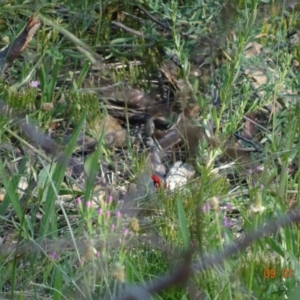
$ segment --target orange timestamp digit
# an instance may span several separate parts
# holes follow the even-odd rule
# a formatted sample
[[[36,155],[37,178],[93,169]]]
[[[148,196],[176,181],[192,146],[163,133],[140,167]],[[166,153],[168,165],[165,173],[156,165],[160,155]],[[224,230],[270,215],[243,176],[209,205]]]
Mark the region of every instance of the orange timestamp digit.
[[[263,274],[265,279],[274,279],[276,277],[277,273],[275,269],[271,269],[265,268]]]
[[[283,269],[282,272],[282,278],[286,279],[287,278],[292,278],[293,276],[293,269]]]
[[[267,279],[272,279],[276,278],[277,274],[276,269],[271,269],[265,268],[263,274],[264,278]],[[281,274],[282,278],[286,279],[288,278],[292,278],[293,276],[293,269],[282,269]]]

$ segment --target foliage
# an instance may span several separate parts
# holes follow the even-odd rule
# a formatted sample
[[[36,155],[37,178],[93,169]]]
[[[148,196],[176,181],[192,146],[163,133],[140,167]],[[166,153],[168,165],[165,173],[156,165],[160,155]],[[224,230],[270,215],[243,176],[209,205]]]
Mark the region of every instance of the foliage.
[[[4,115],[0,101],[0,194],[1,198],[0,215],[1,228],[0,275],[1,296],[8,299],[113,299],[122,295],[125,287],[155,279],[181,263],[183,250],[193,248],[192,259],[199,262],[207,254],[221,251],[250,232],[293,209],[299,202],[300,114],[298,95],[290,92],[299,91],[299,53],[298,32],[289,40],[288,35],[300,26],[299,4],[286,1],[237,0],[233,1],[123,1],[54,1],[2,1],[0,5],[0,26],[3,37],[10,39],[21,31],[27,17],[34,12],[44,23],[22,58],[16,61],[0,84],[1,97],[13,112]],[[185,87],[176,94],[183,108],[195,102],[202,114],[197,121],[207,130],[212,119],[215,127],[211,140],[201,139],[197,157],[192,160],[198,175],[182,189],[173,192],[161,191],[134,202],[136,212],[125,214],[116,194],[96,195],[99,161],[115,163],[113,154],[104,143],[104,134],[96,125],[107,116],[106,102],[96,93],[108,81],[123,85],[132,85],[151,93],[153,81],[169,59],[181,66],[170,80],[177,88],[182,81]],[[226,260],[220,265],[193,276],[186,288],[168,290],[154,297],[158,299],[294,299],[299,291],[300,269],[298,258],[300,254],[300,233],[297,225],[290,225],[257,240],[244,251]],[[243,155],[235,163],[221,162],[233,135],[244,130],[244,125],[251,114],[255,114],[261,152],[251,154],[251,161]],[[80,133],[100,131],[95,151],[85,160],[86,183],[74,180],[68,173],[68,165]],[[57,152],[47,153],[29,142],[22,128],[26,124],[51,134],[54,127]],[[124,170],[130,170],[132,179],[144,167],[145,159],[134,150],[128,137],[128,161],[124,161]],[[258,42],[264,49],[246,58],[246,49],[250,42]],[[136,32],[119,28],[120,23]],[[282,106],[277,111],[274,102]],[[157,24],[147,13],[162,24]],[[268,79],[262,83],[259,76]],[[32,82],[39,82],[38,89]],[[257,76],[257,70],[265,70]],[[211,142],[216,135],[216,143]]]

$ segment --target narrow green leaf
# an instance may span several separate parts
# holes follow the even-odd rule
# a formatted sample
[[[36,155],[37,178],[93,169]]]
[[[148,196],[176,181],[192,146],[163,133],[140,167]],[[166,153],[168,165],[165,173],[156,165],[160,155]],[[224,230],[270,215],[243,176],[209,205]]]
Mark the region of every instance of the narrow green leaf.
[[[265,239],[266,243],[270,246],[272,250],[279,254],[280,256],[284,257],[285,255],[285,253],[280,244],[272,238],[268,237],[265,237]]]
[[[62,291],[62,281],[63,283],[61,271],[59,267],[55,267],[54,274],[54,288],[53,299],[58,300],[62,299],[62,295],[60,291]]]
[[[59,160],[53,164],[53,176],[50,177],[50,185],[46,195],[46,200],[43,208],[44,212],[41,222],[40,227],[39,233],[39,237],[43,237],[49,232],[49,228],[52,223],[53,226],[56,222],[56,217],[54,209],[54,203],[63,180],[66,168],[67,167],[71,156],[82,127],[84,123],[86,115],[86,110],[82,115],[81,119],[79,121],[77,126],[74,131],[71,139],[66,147],[62,157],[64,158]],[[56,228],[52,227],[50,231],[54,232]]]
[[[22,208],[20,203],[20,199],[18,193],[16,192],[18,181],[15,176],[13,180],[12,180],[7,173],[1,160],[0,161],[0,178],[1,178],[7,195],[6,196],[4,201],[0,206],[0,215],[4,214],[8,206],[9,202],[10,201],[20,221],[22,220],[23,216]]]
[[[97,144],[97,147],[95,152],[89,156],[84,167],[88,177],[86,183],[85,197],[84,199],[85,203],[89,200],[92,194],[93,190],[95,186],[95,182],[96,176],[99,170],[99,160],[101,159],[103,151],[103,136],[104,132],[102,130],[99,140]]]
[[[183,242],[185,248],[187,248],[189,247],[190,237],[186,216],[182,202],[182,200],[179,194],[178,193],[176,197],[178,216],[179,220],[179,224]]]

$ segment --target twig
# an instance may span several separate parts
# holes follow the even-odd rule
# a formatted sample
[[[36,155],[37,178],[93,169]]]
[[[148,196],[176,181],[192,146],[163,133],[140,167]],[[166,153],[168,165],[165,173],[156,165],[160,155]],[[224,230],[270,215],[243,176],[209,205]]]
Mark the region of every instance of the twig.
[[[170,30],[168,31],[172,31],[172,28],[168,25],[170,24],[166,25],[158,20],[149,13],[146,9],[141,6],[138,6],[140,10],[144,12],[149,18],[157,24],[165,29]]]
[[[113,21],[112,24],[113,25],[126,31],[130,33],[139,37],[153,41],[155,41],[155,39],[151,37],[147,36],[145,36],[142,32],[134,30],[135,29],[130,28],[123,24],[119,22]]]
[[[138,6],[140,10],[144,12],[148,17],[158,25],[165,29],[171,31],[172,33],[172,29],[169,25],[166,25],[158,20],[149,13],[146,9],[141,6]],[[199,36],[193,35],[191,35],[187,33],[178,33],[183,37],[192,39],[197,40],[199,39]]]
[[[236,139],[241,140],[251,145],[252,145],[253,148],[258,152],[262,152],[262,149],[253,141],[244,137],[237,133],[234,133],[234,137],[235,135]]]

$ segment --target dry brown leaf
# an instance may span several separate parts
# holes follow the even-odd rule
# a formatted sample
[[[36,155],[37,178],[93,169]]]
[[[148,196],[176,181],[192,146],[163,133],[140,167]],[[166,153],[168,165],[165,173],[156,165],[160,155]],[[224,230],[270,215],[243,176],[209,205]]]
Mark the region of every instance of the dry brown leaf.
[[[89,123],[89,129],[93,135],[94,136],[99,139],[102,135],[106,136],[105,135],[111,132],[114,132],[119,130],[122,129],[119,120],[109,115],[106,115],[102,118],[98,118]]]
[[[161,68],[160,69],[165,76],[168,80],[170,82],[174,84],[177,77],[177,74],[179,69],[177,65],[171,60],[169,59],[164,61]]]
[[[245,162],[243,163],[249,162],[250,158],[250,154],[253,152],[257,152],[255,148],[243,148],[238,146],[232,145],[234,146],[229,146],[225,148],[223,153],[221,157],[221,160],[228,160],[228,158],[231,160],[236,160],[240,162]]]
[[[172,107],[170,106],[166,103],[154,103],[153,101],[152,105],[150,105],[147,107],[146,108],[145,113],[149,114],[150,116],[155,117],[169,118],[172,112]]]
[[[251,58],[251,57],[259,55],[263,47],[262,45],[256,42],[249,42],[244,49],[244,53],[246,58]]]
[[[182,117],[177,126],[180,136],[182,140],[185,144],[190,154],[193,156],[198,152],[199,143],[200,139],[207,139],[206,132],[205,134],[205,129],[199,125],[196,119],[192,118],[190,118]]]
[[[12,43],[8,45],[4,48],[0,50],[0,73],[4,73],[3,72],[7,66],[13,62],[27,47],[32,38],[40,26],[40,21],[35,17],[31,16],[28,20],[25,28],[22,32]]]
[[[137,89],[133,89],[128,87],[120,87],[111,85],[110,87],[104,88],[100,91],[100,95],[110,103],[115,103],[124,107],[125,108],[126,107],[134,109],[145,109],[151,104],[151,100],[149,96],[141,90]]]
[[[255,124],[257,123],[257,118],[255,113],[251,113],[249,114],[248,114],[246,119],[245,122],[243,130],[241,134],[241,136],[247,139],[251,139],[255,137],[255,136],[258,132],[258,130]]]
[[[251,84],[253,88],[256,92],[258,96],[263,97],[265,94],[265,88],[262,87],[269,82],[274,83],[275,86],[271,89],[276,92],[275,96],[270,103],[266,105],[271,113],[270,118],[272,114],[282,109],[282,104],[286,102],[290,102],[294,100],[297,94],[297,90],[292,90],[286,87],[283,80],[280,81],[280,76],[275,72],[277,71],[270,68],[271,67],[261,68],[255,68],[249,67],[245,69],[245,74],[251,79]]]
[[[166,132],[164,136],[159,139],[158,142],[162,149],[166,149],[170,147],[171,147],[176,144],[181,140],[180,138],[180,134],[177,128],[172,128]]]
[[[167,149],[179,143],[185,146],[190,155],[193,160],[198,151],[199,143],[200,139],[207,138],[204,128],[200,126],[195,118],[186,118],[183,115],[177,125],[173,128],[167,131],[165,135],[160,139],[158,141],[160,145],[163,149]]]
[[[126,146],[126,140],[127,133],[125,129],[120,129],[113,132],[109,132],[109,133],[105,135],[105,140],[107,144],[110,148],[125,148]],[[134,138],[132,138],[132,143],[134,140]]]
[[[256,68],[256,69],[248,67],[249,68],[245,68],[245,74],[252,79],[252,81],[251,83],[253,87],[259,95],[259,96],[263,96],[265,91],[259,90],[260,87],[268,82],[268,79],[266,70],[262,68]]]
[[[126,146],[126,138],[127,134],[126,130],[122,127],[119,120],[109,115],[105,115],[102,119],[97,119],[90,123],[89,126],[88,130],[96,140],[101,139],[99,138],[104,137],[104,139],[108,146],[111,148],[117,147],[118,148],[122,148]]]

